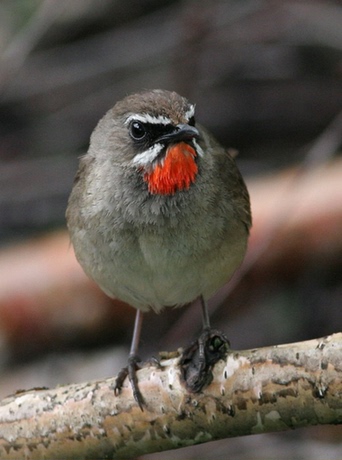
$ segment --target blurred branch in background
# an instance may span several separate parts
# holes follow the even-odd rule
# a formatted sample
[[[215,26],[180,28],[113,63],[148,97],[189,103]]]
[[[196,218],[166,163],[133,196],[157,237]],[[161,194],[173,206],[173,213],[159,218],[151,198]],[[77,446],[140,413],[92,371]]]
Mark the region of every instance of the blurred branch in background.
[[[132,328],[133,310],[119,302],[108,299],[85,275],[76,260],[66,232],[59,232],[17,245],[3,249],[0,256],[0,319],[3,350],[9,348],[16,353],[34,353],[43,348],[47,351],[86,338],[93,341],[109,334],[114,338],[120,336],[120,331]],[[251,195],[254,225],[250,241],[250,251],[257,251],[274,218],[275,203],[280,221],[284,212],[287,220],[268,243],[268,250],[261,255],[249,276],[238,289],[248,292],[251,299],[256,297],[260,285],[266,284],[269,277],[273,280],[294,279],[309,266],[315,262],[325,266],[337,264],[342,254],[342,241],[340,235],[342,224],[342,189],[341,184],[342,164],[340,160],[311,170],[295,188],[288,187],[297,173],[296,169],[248,181],[248,185]],[[171,339],[163,338],[164,346],[176,347],[193,336],[200,325],[196,322],[197,312],[191,318],[183,317],[175,329],[176,336]],[[160,329],[154,332],[155,340],[161,340]],[[288,208],[292,202],[293,212],[288,216]],[[158,321],[163,321],[163,314],[158,317]],[[223,295],[218,293],[216,301]]]

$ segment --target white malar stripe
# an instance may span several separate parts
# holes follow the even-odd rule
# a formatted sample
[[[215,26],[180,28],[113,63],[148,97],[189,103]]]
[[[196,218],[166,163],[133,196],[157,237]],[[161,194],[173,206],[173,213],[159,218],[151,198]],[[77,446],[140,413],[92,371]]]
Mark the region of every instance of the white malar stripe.
[[[133,159],[133,164],[140,166],[145,166],[152,163],[158,156],[161,151],[164,147],[161,143],[156,143],[151,147],[147,150],[141,153],[136,155]]]
[[[204,152],[202,148],[199,145],[196,140],[197,139],[192,139],[192,142],[195,147],[197,154],[202,157],[204,156]]]
[[[155,116],[146,113],[142,114],[133,114],[128,117],[125,122],[126,125],[132,121],[139,121],[143,123],[158,124],[168,125],[172,123],[170,119],[164,116],[158,115],[160,116]]]
[[[190,106],[189,110],[185,113],[185,118],[188,122],[194,115],[195,111],[195,105],[190,105]]]

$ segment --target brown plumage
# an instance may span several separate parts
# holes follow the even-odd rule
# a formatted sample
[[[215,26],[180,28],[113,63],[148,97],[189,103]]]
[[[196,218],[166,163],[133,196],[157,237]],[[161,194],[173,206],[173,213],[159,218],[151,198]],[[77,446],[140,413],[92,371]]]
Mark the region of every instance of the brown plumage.
[[[196,125],[194,117],[195,107],[177,93],[161,90],[154,90],[131,95],[119,102],[102,118],[92,134],[88,153],[82,158],[70,198],[66,215],[71,238],[77,258],[87,274],[109,295],[125,301],[140,311],[154,310],[158,313],[163,307],[184,305],[199,297],[207,299],[226,282],[241,262],[245,253],[251,218],[248,192],[234,160],[203,127]],[[130,354],[135,355],[138,341],[136,337]]]

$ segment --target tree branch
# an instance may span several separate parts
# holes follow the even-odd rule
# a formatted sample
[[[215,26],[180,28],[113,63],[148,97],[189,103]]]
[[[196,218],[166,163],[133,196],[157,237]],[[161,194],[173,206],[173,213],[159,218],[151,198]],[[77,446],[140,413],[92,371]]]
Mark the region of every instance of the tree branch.
[[[147,365],[138,372],[139,384],[146,402],[145,411],[141,411],[132,397],[131,389],[127,383],[119,396],[115,396],[113,389],[114,379],[62,386],[55,389],[35,389],[18,393],[3,400],[0,406],[0,459],[39,459],[130,458],[146,453],[182,447],[222,438],[277,431],[318,424],[342,424],[342,359],[342,332],[324,338],[297,343],[244,351],[231,351],[225,360],[219,361],[213,369],[213,382],[200,394],[189,394],[180,379],[179,358],[163,354],[160,368]]]

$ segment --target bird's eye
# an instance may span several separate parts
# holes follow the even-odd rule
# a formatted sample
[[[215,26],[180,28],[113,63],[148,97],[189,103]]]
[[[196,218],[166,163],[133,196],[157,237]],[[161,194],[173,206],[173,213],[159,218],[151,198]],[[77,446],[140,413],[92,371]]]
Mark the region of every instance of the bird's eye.
[[[143,123],[138,121],[133,121],[130,125],[130,133],[131,137],[135,140],[142,140],[146,135],[146,129]]]

